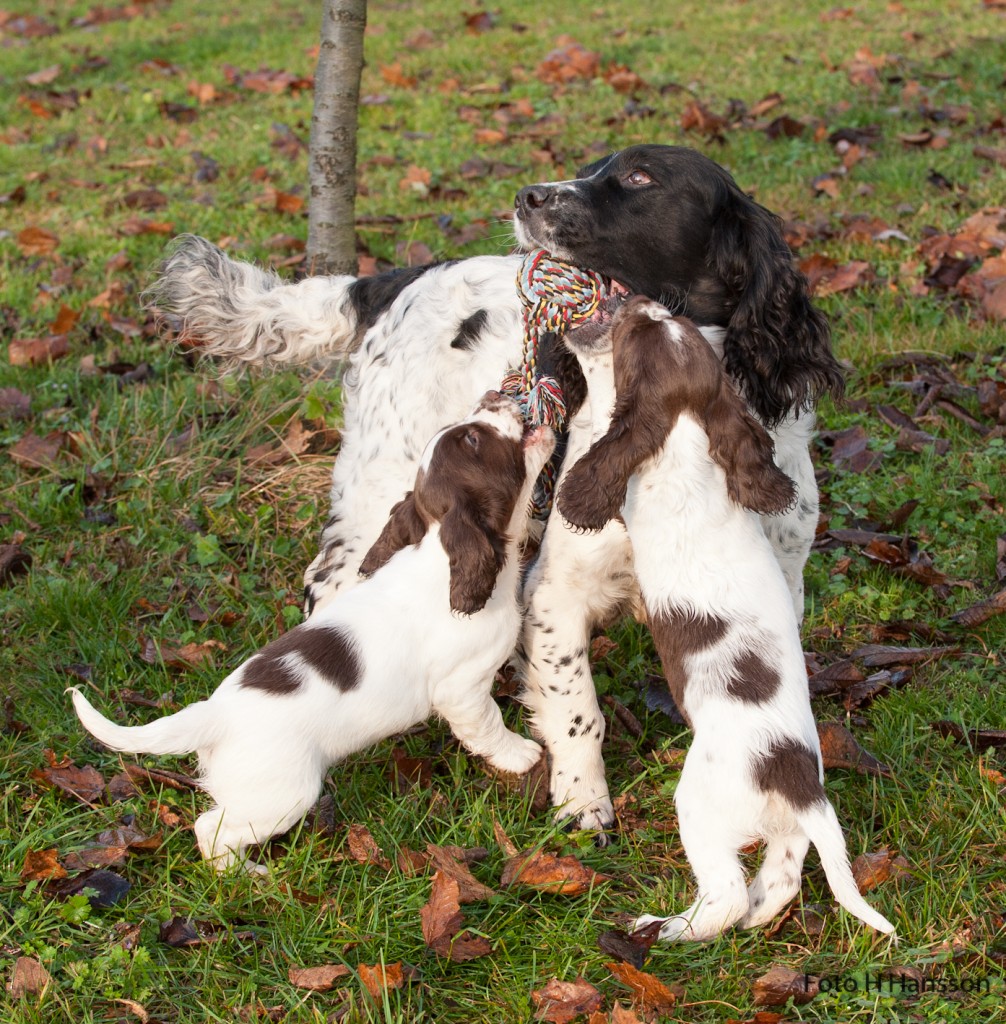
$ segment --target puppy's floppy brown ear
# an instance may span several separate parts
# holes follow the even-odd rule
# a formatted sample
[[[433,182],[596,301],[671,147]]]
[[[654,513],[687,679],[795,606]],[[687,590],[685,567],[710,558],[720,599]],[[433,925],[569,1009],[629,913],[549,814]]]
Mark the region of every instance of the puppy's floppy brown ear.
[[[632,471],[619,448],[608,442],[610,431],[608,435],[595,442],[588,451],[564,476],[557,502],[558,509],[565,520],[578,529],[598,531],[618,515],[625,500],[628,481]]]
[[[413,491],[409,491],[404,498],[392,508],[389,518],[380,535],[366,555],[359,570],[362,575],[369,576],[380,568],[400,549],[419,542],[426,533],[426,524],[419,514],[415,503]]]
[[[743,401],[724,375],[718,394],[706,409],[705,426],[709,438],[710,456],[724,469],[729,496],[733,501],[752,511],[772,515],[787,512],[796,501],[797,494],[794,482],[777,467],[773,459],[774,445],[767,431],[748,411]]]
[[[505,547],[503,538],[494,535],[480,522],[474,507],[466,502],[455,504],[448,512],[441,523],[440,538],[449,560],[450,570],[450,603],[452,611],[467,615],[475,614],[484,607],[492,594],[503,561]]]

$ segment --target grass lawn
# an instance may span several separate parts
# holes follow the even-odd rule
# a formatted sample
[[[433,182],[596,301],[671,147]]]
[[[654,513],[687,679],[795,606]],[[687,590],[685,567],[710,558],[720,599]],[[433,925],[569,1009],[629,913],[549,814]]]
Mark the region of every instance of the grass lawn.
[[[829,768],[826,781],[853,853],[877,855],[871,902],[898,925],[899,946],[878,939],[836,909],[812,852],[799,906],[773,927],[699,945],[653,946],[638,977],[620,965],[607,937],[642,911],[685,907],[692,885],[673,819],[673,791],[689,735],[643,697],[659,665],[645,630],[626,623],[594,648],[595,679],[608,714],[607,765],[620,816],[619,842],[597,850],[590,835],[558,832],[525,787],[492,778],[438,724],[383,744],[336,768],[317,813],[273,847],[270,877],[216,876],[199,861],[190,827],[205,801],[187,785],[191,759],[123,760],[88,741],[62,691],[81,684],[104,711],[135,723],[202,697],[257,647],[300,620],[301,577],[323,523],[340,414],[338,381],[307,372],[221,380],[161,338],[139,298],[170,236],[195,231],[243,257],[298,272],[306,233],[306,152],[319,8],[284,0],[213,4],[167,0],[104,7],[42,0],[0,13],[0,611],[3,692],[0,947],[6,984],[0,1020],[34,1023],[387,1020],[471,1023],[575,1019],[531,996],[553,979],[597,988],[578,1020],[982,1022],[1005,1019],[1006,849],[1002,616],[965,611],[1006,587],[1006,378],[1004,374],[1006,138],[1003,104],[1006,10],[1000,0],[809,3],[572,4],[538,5],[371,2],[361,114],[359,236],[364,268],[510,249],[512,196],[523,183],[566,177],[596,155],[640,140],[695,145],[788,222],[788,234],[834,325],[836,349],[849,368],[848,401],[823,407],[817,453],[823,500],[820,542],[808,568],[807,648],[818,720],[842,726],[887,769]],[[459,846],[487,891],[462,908],[465,929],[492,951],[463,963],[426,946],[419,912],[431,897],[430,847]],[[501,883],[509,847],[577,858],[589,882],[573,895]],[[812,1001],[758,1005],[759,979],[775,967],[824,979]],[[902,973],[903,982],[867,990],[877,972]],[[326,982],[297,969],[328,967]]]

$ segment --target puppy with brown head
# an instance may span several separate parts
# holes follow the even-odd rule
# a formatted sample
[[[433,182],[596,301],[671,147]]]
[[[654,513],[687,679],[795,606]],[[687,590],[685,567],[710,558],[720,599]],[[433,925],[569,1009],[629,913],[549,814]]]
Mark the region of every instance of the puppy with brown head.
[[[640,917],[639,926],[660,919],[662,939],[710,939],[734,924],[753,928],[770,920],[800,892],[802,864],[810,843],[814,843],[837,902],[875,929],[889,933],[894,927],[864,901],[853,880],[841,828],[824,791],[820,747],[810,705],[798,625],[788,587],[757,514],[782,514],[796,498],[792,482],[774,465],[771,439],[738,396],[708,344],[690,321],[675,318],[656,301],[635,297],[614,316],[608,356],[603,337],[579,347],[575,333],[567,341],[586,369],[611,358],[615,409],[602,386],[599,402],[590,394],[596,442],[566,474],[558,500],[559,513],[573,526],[594,531],[621,514],[631,540],[635,567],[654,639],[673,697],[695,734],[675,794],[682,842],[698,884],[697,900],[682,914],[666,918]],[[758,838],[766,843],[762,867],[749,887],[737,851]]]
[[[211,697],[147,725],[128,727],[114,724],[94,709],[78,688],[72,691],[75,710],[89,732],[114,750],[160,754],[198,752],[203,786],[215,804],[194,823],[201,854],[221,870],[243,859],[245,848],[286,830],[316,802],[328,767],[348,755],[425,720],[432,712],[442,716],[465,747],[505,772],[526,772],[540,757],[539,744],[507,730],[490,691],[495,671],[512,653],[520,626],[518,546],[525,533],[533,484],[555,446],[550,428],[525,429],[517,403],[489,391],[465,421],[440,431],[427,446],[412,491],[398,504],[363,566],[368,577],[318,608],[312,618],[265,647],[224,680]]]

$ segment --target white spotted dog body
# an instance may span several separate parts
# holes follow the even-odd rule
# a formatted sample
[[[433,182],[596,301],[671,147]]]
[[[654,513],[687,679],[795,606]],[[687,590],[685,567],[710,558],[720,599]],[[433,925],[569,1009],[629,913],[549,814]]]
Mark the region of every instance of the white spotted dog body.
[[[521,306],[515,282],[521,257],[486,256],[359,279],[327,276],[291,284],[228,257],[210,243],[190,236],[180,241],[150,292],[164,317],[206,354],[233,366],[325,362],[334,370],[351,358],[345,382],[343,443],[333,476],[331,513],[318,554],[305,575],[305,609],[315,614],[338,593],[356,583],[359,564],[392,508],[409,487],[425,443],[438,429],[461,418],[479,393],[499,386],[506,371],[521,365]],[[518,193],[513,228],[522,249],[541,248],[661,302],[697,323],[718,345],[724,364],[757,417],[774,431],[781,467],[795,479],[801,492],[797,506],[773,525],[772,541],[786,569],[795,604],[802,608],[802,567],[816,528],[816,486],[806,446],[818,397],[842,390],[842,373],[831,352],[828,324],[810,302],[806,281],[794,267],[777,218],[743,192],[726,170],[696,151],[676,146],[632,146],[583,168],[575,180],[527,186]],[[532,576],[524,635],[526,691],[552,762],[552,798],[561,813],[592,829],[612,821],[599,747],[603,726],[589,682],[586,648],[592,627],[615,616],[635,589],[624,529],[595,538],[546,529],[540,564]],[[560,381],[572,424],[570,447],[586,389],[576,360],[562,345],[546,342],[539,354],[541,372]]]
[[[79,690],[73,689],[74,707],[87,730],[112,749],[159,754],[199,753],[201,784],[215,803],[195,824],[200,852],[221,871],[244,858],[245,848],[286,830],[316,802],[328,767],[356,751],[425,720],[432,713],[442,716],[465,747],[504,772],[528,771],[542,753],[538,744],[507,730],[490,691],[496,670],[512,651],[520,625],[518,543],[522,541],[533,484],[553,449],[555,439],[547,426],[525,431],[517,404],[493,391],[485,396],[468,419],[437,434],[426,450],[412,490],[397,506],[363,563],[364,580],[325,604],[313,617],[262,649],[223,681],[211,697],[147,725],[124,727],[111,722],[94,709]]]
[[[803,655],[789,588],[758,516],[781,512],[797,499],[796,487],[772,461],[772,440],[744,407],[707,342],[690,322],[672,318],[663,306],[637,297],[616,314],[612,334],[617,401],[605,433],[568,474],[557,503],[562,516],[579,529],[599,529],[620,513],[626,525],[649,622],[671,692],[694,734],[675,796],[682,842],[698,885],[697,899],[684,913],[668,918],[641,917],[638,926],[660,919],[662,939],[710,939],[731,926],[755,927],[775,917],[800,891],[802,865],[810,843],[817,849],[831,889],[841,905],[878,931],[891,932],[894,927],[864,901],[853,880],[841,828],[824,791],[820,748],[809,700]],[[765,841],[763,865],[748,887],[737,851],[757,838]],[[597,357],[593,352],[577,350],[584,363]]]

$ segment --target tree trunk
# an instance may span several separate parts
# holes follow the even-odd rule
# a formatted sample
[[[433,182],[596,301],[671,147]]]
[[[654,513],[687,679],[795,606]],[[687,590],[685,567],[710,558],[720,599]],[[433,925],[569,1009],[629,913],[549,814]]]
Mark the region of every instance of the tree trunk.
[[[363,64],[363,44],[366,21],[366,0],[324,0],[319,54],[315,78],[314,99],[310,138],[307,267],[310,274],[357,274],[357,261],[355,243],[356,146],[360,80]]]

